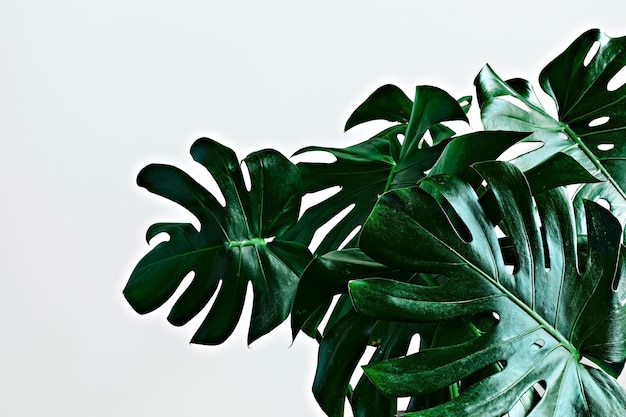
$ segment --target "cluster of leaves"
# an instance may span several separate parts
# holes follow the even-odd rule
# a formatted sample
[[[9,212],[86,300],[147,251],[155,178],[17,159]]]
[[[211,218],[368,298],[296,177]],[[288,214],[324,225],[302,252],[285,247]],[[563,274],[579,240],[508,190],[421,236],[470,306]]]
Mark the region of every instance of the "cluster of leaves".
[[[298,152],[323,151],[334,155],[334,163],[294,163],[274,150],[257,151],[244,159],[252,182],[248,190],[234,152],[210,139],[199,139],[190,150],[194,159],[206,167],[218,184],[226,202],[224,206],[182,170],[166,165],[150,165],[139,173],[138,184],[185,207],[199,219],[201,228],[179,223],[155,224],[148,230],[148,240],[161,232],[170,235],[138,263],[123,293],[138,313],[150,312],[170,299],[186,275],[193,272],[193,280],[175,303],[167,320],[176,325],[185,324],[214,300],[192,343],[218,344],[226,340],[239,320],[249,280],[254,292],[249,343],[272,330],[290,315],[294,338],[300,331],[319,340],[319,357],[312,391],[327,416],[342,417],[347,398],[355,416],[395,416],[398,398],[410,398],[404,416],[626,416],[626,394],[616,380],[626,362],[626,257],[622,233],[626,210],[626,86],[614,85],[626,64],[626,38],[611,38],[597,29],[586,32],[540,72],[540,86],[555,102],[558,114],[553,116],[543,107],[527,80],[503,80],[487,65],[474,81],[484,130],[457,136],[445,123],[465,120],[471,97],[456,100],[438,87],[418,86],[413,101],[392,84],[377,89],[349,118],[345,129],[373,120],[390,120],[393,125],[365,141],[345,148],[306,147]],[[302,195],[335,187],[340,191],[299,213]],[[324,236],[314,253],[309,250],[314,234],[332,219],[347,212]],[[503,151],[526,143],[523,153],[508,161],[502,160]],[[359,363],[371,355],[356,386],[349,385]],[[417,335],[420,343],[416,353],[407,350]]]

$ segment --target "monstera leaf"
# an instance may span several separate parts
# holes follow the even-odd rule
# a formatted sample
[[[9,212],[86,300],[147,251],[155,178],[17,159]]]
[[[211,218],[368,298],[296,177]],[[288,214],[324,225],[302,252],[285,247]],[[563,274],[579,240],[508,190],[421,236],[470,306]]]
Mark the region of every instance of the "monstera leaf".
[[[277,151],[267,150],[251,154],[245,160],[249,170],[251,182],[250,191],[246,189],[240,166],[233,151],[209,139],[200,139],[193,144],[191,151],[193,158],[207,168],[219,186],[227,202],[224,208],[207,190],[178,168],[167,165],[149,165],[141,171],[138,177],[138,184],[183,206],[196,216],[201,226],[200,230],[187,223],[159,223],[150,227],[147,234],[149,240],[159,233],[169,234],[169,240],[158,244],[136,266],[124,290],[124,295],[133,308],[140,313],[147,313],[159,307],[172,296],[186,275],[193,271],[193,280],[174,305],[168,317],[171,324],[182,325],[198,314],[217,291],[217,295],[206,317],[193,337],[192,342],[203,344],[220,344],[231,334],[240,317],[249,280],[255,293],[248,339],[249,343],[273,329],[288,317],[299,278],[311,258],[311,254],[305,246],[281,239],[281,235],[296,222],[300,206],[299,175],[297,168]]]
[[[363,224],[380,194],[391,188],[415,184],[431,168],[442,152],[454,132],[444,129],[440,122],[455,120],[467,120],[464,110],[449,94],[437,88],[428,86],[417,87],[414,105],[396,86],[384,86],[369,97],[354,113],[348,121],[347,128],[366,121],[380,119],[404,122],[399,125],[390,127],[364,142],[345,148],[305,147],[295,154],[313,151],[323,151],[332,154],[337,160],[331,164],[315,163],[298,163],[302,175],[304,193],[311,193],[337,186],[341,187],[339,192],[308,209],[286,237],[308,245],[316,231],[344,210],[353,207],[325,236],[316,251],[322,254],[339,248],[352,232]],[[428,129],[434,129],[437,143],[431,146],[421,140]],[[354,247],[356,239],[347,244]],[[401,144],[398,135],[404,138]],[[469,98],[460,99],[468,103]]]
[[[528,140],[542,143],[541,147],[513,161],[524,170],[541,163],[546,164],[558,154],[573,158],[594,176],[605,181],[584,185],[578,193],[577,203],[581,208],[583,199],[602,199],[608,202],[612,211],[623,225],[626,221],[626,143],[623,138],[626,131],[626,115],[623,110],[626,99],[626,85],[616,85],[619,81],[618,75],[626,66],[626,38],[611,38],[598,30],[590,30],[581,36],[543,70],[540,76],[541,88],[553,98],[558,110],[558,117],[554,118],[543,108],[528,83],[518,79],[503,82],[489,67],[485,67],[476,79],[476,83],[483,122],[487,129],[502,129],[535,132]],[[584,230],[584,217],[579,209],[579,229]]]
[[[421,346],[432,347],[451,337],[456,341],[465,341],[475,337],[475,324],[462,320],[450,321],[442,325],[429,323],[407,323],[378,320],[354,312],[351,302],[345,295],[349,281],[370,277],[385,277],[406,282],[417,282],[427,285],[437,285],[437,277],[413,273],[386,266],[374,261],[357,249],[344,249],[317,257],[309,264],[300,281],[292,310],[292,326],[295,336],[301,328],[313,337],[315,331],[320,344],[320,351],[313,388],[314,395],[322,408],[329,416],[343,416],[345,400],[349,398],[354,415],[362,417],[394,416],[396,412],[396,400],[382,394],[364,374],[353,389],[349,384],[369,345],[375,349],[368,363],[372,363],[406,354],[412,337],[419,333]],[[333,295],[342,294],[322,335],[316,328],[332,302]]]
[[[472,187],[454,176],[444,175],[427,178],[427,182],[446,198],[450,208],[463,220],[463,225],[454,225],[433,197],[418,187],[393,190],[383,195],[364,227],[360,243],[362,250],[376,260],[390,266],[420,272],[443,274],[449,279],[439,286],[428,286],[380,278],[354,280],[348,286],[356,310],[372,318],[411,323],[445,321],[480,314],[493,314],[498,324],[469,341],[424,349],[412,355],[385,360],[366,366],[364,371],[380,391],[391,397],[429,395],[462,380],[459,395],[434,407],[413,410],[405,416],[500,416],[506,414],[523,398],[535,398],[522,412],[528,416],[626,416],[626,395],[615,379],[626,359],[626,288],[620,224],[611,213],[593,202],[585,202],[588,231],[586,253],[579,253],[571,205],[561,188],[550,190],[532,197],[526,179],[515,166],[502,162],[485,162],[475,166],[494,194],[509,234],[514,263],[507,265],[492,225],[486,216]],[[580,363],[583,356],[595,363],[597,367]]]

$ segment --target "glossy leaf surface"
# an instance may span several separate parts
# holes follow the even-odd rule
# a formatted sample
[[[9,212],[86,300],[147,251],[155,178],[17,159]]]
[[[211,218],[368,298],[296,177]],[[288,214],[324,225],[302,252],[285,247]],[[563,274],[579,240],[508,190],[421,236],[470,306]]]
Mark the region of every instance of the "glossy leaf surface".
[[[157,223],[148,229],[148,240],[161,233],[166,233],[170,239],[158,244],[136,266],[124,290],[125,297],[135,310],[143,314],[158,308],[172,296],[186,275],[193,272],[193,280],[174,305],[168,317],[172,324],[183,325],[200,312],[217,291],[215,299],[206,317],[193,337],[192,342],[204,344],[220,344],[231,334],[240,317],[249,281],[253,283],[254,301],[248,340],[252,342],[284,321],[289,313],[299,277],[312,257],[305,246],[280,239],[280,235],[296,222],[299,208],[299,174],[295,166],[278,152],[269,150],[253,153],[245,159],[250,174],[251,188],[247,190],[237,158],[230,149],[210,139],[200,139],[193,144],[191,151],[193,158],[207,168],[219,186],[227,203],[225,208],[203,187],[184,172],[173,166],[152,164],[143,169],[138,176],[138,184],[185,207],[200,221],[201,230],[188,223]]]
[[[361,247],[368,254],[384,264],[414,271],[446,274],[449,280],[439,287],[428,287],[385,279],[357,280],[350,283],[350,291],[356,310],[379,319],[409,322],[427,322],[447,320],[484,313],[497,313],[498,325],[469,342],[427,349],[406,357],[387,360],[366,367],[365,371],[380,390],[390,396],[421,395],[436,391],[496,364],[502,364],[502,370],[477,381],[452,400],[437,406],[407,415],[422,416],[460,415],[469,416],[504,416],[528,392],[541,384],[546,390],[526,415],[531,416],[613,416],[626,414],[626,394],[613,377],[622,369],[626,355],[626,290],[621,249],[621,227],[610,213],[594,203],[585,203],[589,233],[588,250],[580,264],[571,206],[558,188],[535,196],[543,233],[540,228],[527,182],[518,169],[507,163],[485,162],[476,168],[494,193],[510,236],[516,260],[512,272],[506,265],[495,233],[471,186],[454,177],[445,175],[429,178],[428,182],[442,194],[462,221],[465,231],[455,227],[433,197],[418,188],[397,189],[385,194],[366,223],[361,238]],[[579,362],[582,355],[601,365],[604,370],[594,369]],[[417,241],[421,245],[406,245],[407,241]]]

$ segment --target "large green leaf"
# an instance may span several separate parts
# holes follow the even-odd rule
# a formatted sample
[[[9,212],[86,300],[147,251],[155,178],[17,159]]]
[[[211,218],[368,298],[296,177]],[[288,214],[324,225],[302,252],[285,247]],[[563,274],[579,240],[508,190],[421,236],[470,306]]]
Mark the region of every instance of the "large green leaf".
[[[590,30],[582,35],[540,73],[540,83],[544,91],[553,98],[558,110],[558,117],[553,117],[542,106],[527,82],[517,79],[504,82],[487,65],[477,78],[476,83],[483,122],[486,129],[502,129],[535,132],[528,140],[542,143],[541,147],[513,161],[524,170],[539,164],[547,164],[559,153],[572,157],[594,176],[607,181],[584,185],[578,194],[578,205],[582,208],[582,199],[604,199],[610,204],[611,210],[620,220],[623,226],[626,220],[626,143],[623,139],[626,128],[626,85],[610,90],[612,80],[626,65],[626,37],[612,39],[599,30]],[[582,213],[579,217],[579,228],[584,229]],[[519,105],[506,101],[506,97],[515,99]]]
[[[499,416],[508,413],[520,399],[540,386],[546,390],[525,415],[532,416],[608,416],[626,415],[626,394],[614,378],[623,367],[626,356],[626,284],[619,222],[606,210],[590,201],[585,204],[588,229],[587,250],[580,264],[572,208],[562,190],[554,189],[532,197],[527,181],[515,166],[501,162],[484,162],[475,167],[495,195],[504,223],[509,231],[515,262],[508,268],[492,225],[487,218],[472,187],[453,176],[441,175],[426,180],[440,193],[463,221],[464,230],[458,230],[432,196],[417,187],[393,190],[383,195],[364,227],[360,247],[373,258],[387,265],[416,271],[445,274],[449,280],[439,287],[429,287],[386,279],[355,280],[348,285],[356,310],[377,319],[410,322],[430,322],[497,312],[498,325],[469,342],[427,349],[409,356],[382,361],[365,367],[365,372],[382,392],[390,396],[424,395],[441,389],[500,363],[502,370],[479,379],[452,400],[431,408],[406,415],[421,416],[461,415],[466,416]],[[587,357],[603,369],[598,369],[582,364],[581,357]]]
[[[215,299],[206,317],[193,337],[192,342],[203,344],[220,344],[231,334],[241,315],[248,282],[252,282],[254,294],[253,308],[248,340],[252,342],[284,321],[289,314],[299,277],[312,257],[306,246],[281,239],[281,235],[296,222],[300,205],[299,176],[297,168],[277,151],[267,150],[253,153],[245,159],[250,174],[251,184],[249,192],[246,188],[238,160],[230,149],[210,139],[200,139],[193,144],[191,151],[193,158],[207,168],[219,186],[226,202],[225,208],[204,188],[184,172],[173,166],[153,164],[143,168],[138,177],[138,184],[185,207],[200,221],[201,230],[188,223],[159,223],[148,228],[148,241],[161,232],[168,234],[169,240],[159,243],[136,266],[124,290],[125,297],[136,311],[143,314],[158,308],[172,296],[186,275],[193,271],[193,280],[174,305],[168,317],[172,324],[183,325],[200,312],[218,290]]]
[[[316,231],[344,210],[353,206],[347,214],[325,235],[316,252],[323,253],[338,249],[351,232],[361,226],[371,211],[379,195],[391,188],[416,184],[433,165],[454,133],[444,129],[440,122],[456,120],[467,120],[464,110],[459,103],[443,90],[428,86],[416,87],[415,103],[411,107],[410,119],[405,117],[410,101],[396,86],[385,86],[379,89],[358,108],[350,119],[347,127],[374,119],[385,119],[404,122],[383,131],[366,141],[346,148],[309,147],[299,150],[296,154],[314,151],[323,151],[332,154],[337,160],[331,164],[317,163],[298,163],[302,176],[304,193],[311,193],[339,186],[340,191],[323,201],[309,208],[287,236],[291,239],[309,245]],[[433,129],[433,138],[436,143],[430,146],[421,140],[428,129]],[[357,239],[353,239],[347,246],[354,246]],[[391,107],[383,112],[384,104]],[[398,135],[404,138],[401,144]]]

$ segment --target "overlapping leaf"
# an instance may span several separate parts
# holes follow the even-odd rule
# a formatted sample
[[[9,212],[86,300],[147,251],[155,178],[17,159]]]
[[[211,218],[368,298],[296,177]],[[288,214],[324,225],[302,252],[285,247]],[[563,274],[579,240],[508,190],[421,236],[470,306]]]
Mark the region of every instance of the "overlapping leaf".
[[[226,200],[225,208],[204,188],[184,172],[173,166],[153,164],[143,169],[138,176],[138,184],[185,207],[200,221],[201,230],[188,223],[159,223],[151,226],[148,232],[148,240],[160,233],[167,233],[170,239],[158,244],[136,266],[124,290],[125,297],[135,310],[143,314],[158,308],[172,296],[186,275],[193,271],[193,280],[174,305],[168,317],[171,324],[182,325],[198,314],[218,291],[215,299],[206,317],[193,337],[192,342],[204,344],[220,344],[231,334],[241,315],[248,282],[252,282],[254,294],[253,308],[248,340],[252,342],[281,323],[289,314],[299,277],[312,257],[306,246],[280,239],[281,235],[296,222],[300,206],[299,175],[297,168],[277,151],[269,150],[253,153],[245,159],[250,174],[251,186],[247,191],[237,157],[230,149],[210,139],[199,139],[191,148],[192,157],[207,168],[219,186]]]
[[[317,230],[345,209],[354,206],[326,235],[317,249],[318,254],[338,249],[351,232],[363,224],[380,194],[394,187],[415,184],[433,165],[454,133],[440,124],[444,121],[467,120],[463,109],[456,100],[442,90],[427,86],[417,87],[414,105],[396,86],[384,86],[373,94],[354,113],[348,121],[347,128],[369,120],[382,119],[402,122],[398,125],[387,129],[367,141],[345,148],[306,147],[295,154],[313,151],[324,151],[330,153],[338,160],[330,164],[314,163],[298,163],[303,179],[303,193],[311,193],[337,186],[341,187],[339,192],[307,210],[297,224],[288,235],[290,239],[306,244],[310,243]],[[434,146],[427,146],[420,141],[428,129],[433,131]],[[398,134],[404,138],[401,144]],[[462,98],[467,103],[469,98]],[[356,244],[354,239],[350,245]]]
[[[367,346],[372,344],[372,330],[384,326],[375,319],[356,314],[347,293],[347,285],[350,280],[374,276],[394,276],[398,278],[409,279],[412,274],[402,274],[397,270],[377,263],[357,249],[345,249],[316,257],[308,266],[301,279],[292,309],[292,326],[294,338],[301,329],[311,336],[317,337],[320,342],[320,348],[316,373],[313,385],[313,392],[322,409],[330,416],[342,416],[346,398],[351,398],[356,415],[384,416],[395,412],[395,402],[386,397],[372,386],[370,380],[363,380],[352,395],[349,382]],[[337,303],[322,335],[318,328],[320,322],[327,312],[333,298],[336,294],[342,294]],[[397,345],[398,336],[394,336],[389,340],[384,340],[385,345]]]
[[[613,416],[626,414],[626,394],[614,378],[626,360],[626,288],[619,222],[607,211],[591,201],[585,204],[588,231],[588,249],[580,265],[571,207],[562,191],[555,189],[535,196],[540,222],[535,217],[533,201],[526,180],[517,168],[507,163],[491,162],[477,165],[477,170],[493,190],[510,236],[516,260],[512,272],[507,268],[492,225],[486,217],[472,188],[455,177],[443,175],[426,180],[441,193],[462,220],[465,230],[458,230],[432,196],[418,188],[394,189],[383,196],[365,225],[361,238],[361,248],[376,260],[388,265],[415,271],[445,274],[450,279],[441,286],[429,287],[385,279],[356,280],[350,283],[350,290],[356,310],[379,319],[409,322],[430,322],[495,312],[500,321],[493,329],[468,342],[427,349],[406,357],[387,360],[366,367],[365,372],[382,392],[390,396],[419,396],[434,392],[498,364],[503,368],[464,388],[460,395],[448,402],[406,415],[423,416],[458,415],[483,417],[505,415],[523,397],[540,385],[546,390],[526,412],[527,416]],[[595,361],[603,370],[580,364],[581,355]],[[406,244],[413,241],[421,245]]]
[[[421,347],[432,347],[450,340],[465,341],[475,337],[475,325],[461,319],[440,324],[391,322],[362,316],[354,312],[349,298],[345,298],[348,281],[370,277],[385,277],[406,282],[418,282],[423,284],[438,285],[436,276],[423,276],[393,268],[377,263],[357,249],[345,249],[320,256],[310,263],[300,281],[292,311],[292,327],[295,335],[301,328],[313,336],[321,319],[327,311],[333,296],[342,294],[326,326],[323,336],[318,332],[317,337],[320,341],[320,351],[313,388],[315,396],[324,411],[330,416],[339,416],[343,414],[345,400],[349,397],[354,416],[365,417],[394,416],[396,412],[396,400],[383,395],[364,374],[353,389],[349,383],[368,346],[376,348],[368,363],[372,363],[406,354],[411,338],[419,332]],[[432,402],[433,397],[415,399],[414,404],[421,401]]]
[[[351,397],[355,415],[383,416],[395,413],[395,402],[384,396],[365,379],[357,387],[351,396],[349,382],[367,346],[372,344],[372,329],[388,326],[374,319],[354,313],[350,300],[347,296],[347,284],[350,280],[374,276],[391,276],[408,280],[413,274],[407,273],[403,274],[396,270],[377,263],[357,249],[348,249],[341,251],[333,252],[317,257],[310,263],[301,279],[292,309],[292,326],[295,336],[302,327],[310,336],[317,332],[320,346],[316,373],[313,386],[313,392],[322,409],[330,416],[342,416],[346,398]],[[317,328],[331,303],[333,296],[344,293],[336,304],[322,337]],[[384,351],[397,352],[397,344],[409,345],[399,341],[399,332],[384,340],[386,349],[380,348],[376,351]],[[404,325],[404,339],[409,338],[416,331],[408,329],[416,326]]]
[[[549,164],[552,158],[567,156],[574,159],[596,178],[607,181],[584,185],[578,194],[578,205],[582,208],[582,199],[607,199],[613,213],[618,217],[623,225],[626,221],[626,142],[623,138],[626,131],[626,114],[623,109],[626,102],[626,86],[612,86],[619,79],[615,77],[626,67],[626,38],[611,38],[599,30],[590,30],[579,37],[571,46],[548,65],[540,74],[540,83],[544,91],[553,98],[557,106],[558,118],[552,117],[542,106],[527,82],[519,79],[504,82],[489,67],[485,67],[475,81],[484,124],[487,129],[502,129],[535,132],[528,140],[542,143],[541,147],[513,161],[524,170],[539,164]],[[579,219],[579,228],[584,230],[584,221],[581,213]],[[506,101],[507,97],[517,101]]]
[[[372,363],[406,354],[412,336],[423,328],[430,325],[423,324],[392,322],[380,320],[360,314],[351,309],[326,332],[320,344],[317,370],[313,387],[313,391],[321,407],[328,416],[339,417],[343,415],[345,399],[349,398],[354,415],[362,417],[393,417],[396,412],[396,399],[384,394],[374,386],[369,378],[363,375],[351,392],[349,382],[368,346],[376,346],[370,362]]]
[[[396,268],[391,268],[376,262],[357,249],[346,249],[341,251],[330,252],[321,256],[316,256],[306,269],[301,278],[293,303],[291,320],[293,337],[296,337],[299,331],[304,330],[310,337],[315,337],[319,324],[326,314],[334,296],[343,293],[347,293],[347,285],[350,280],[374,276],[392,276],[399,278],[413,275],[409,273],[402,274]]]

